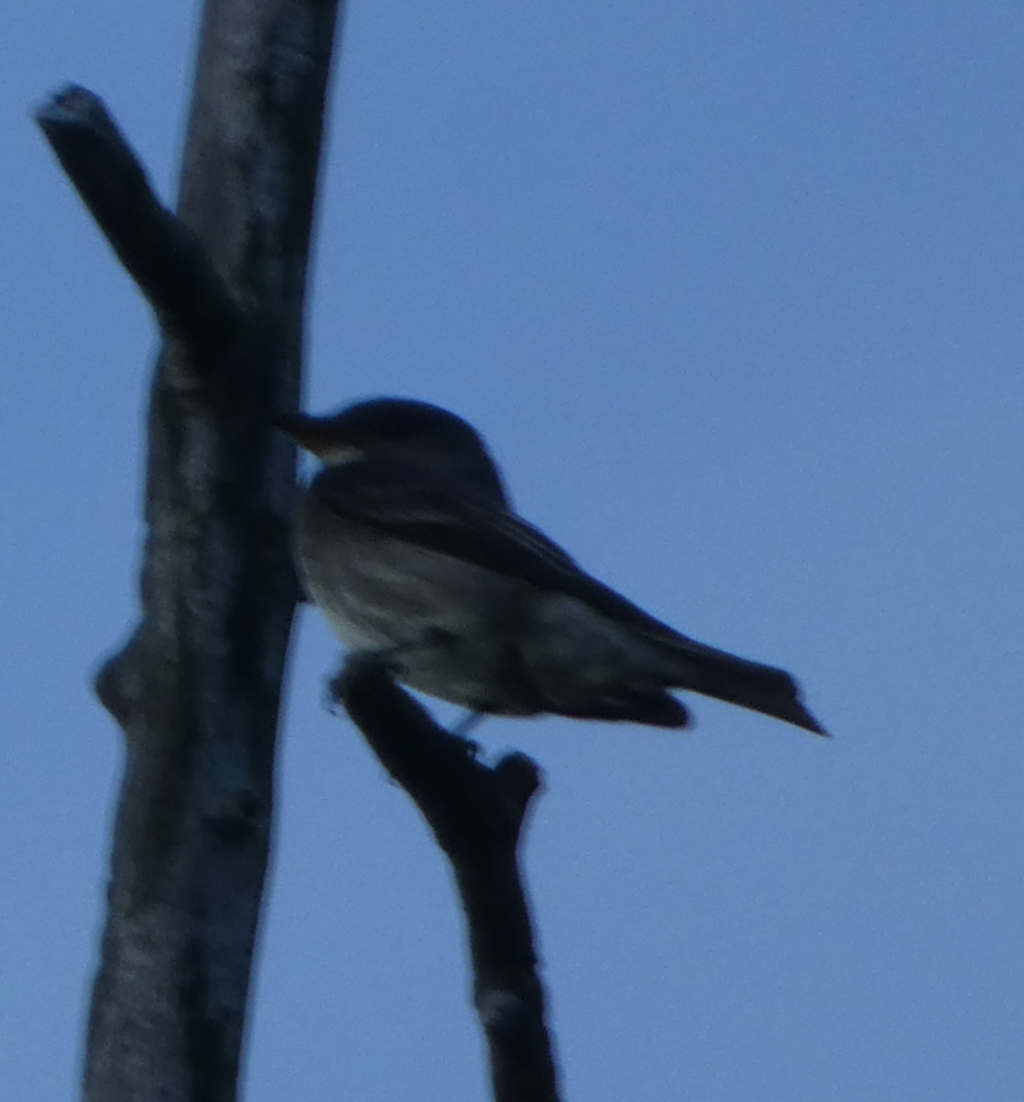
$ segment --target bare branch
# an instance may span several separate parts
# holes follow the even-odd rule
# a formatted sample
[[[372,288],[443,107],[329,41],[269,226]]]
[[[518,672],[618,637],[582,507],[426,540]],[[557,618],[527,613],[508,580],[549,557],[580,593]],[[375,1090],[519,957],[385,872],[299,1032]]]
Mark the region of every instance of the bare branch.
[[[125,772],[118,805],[102,957],[91,1004],[84,1087],[86,1102],[233,1102],[236,1092],[251,967],[268,854],[280,688],[296,594],[287,529],[295,491],[293,449],[271,426],[276,415],[298,405],[303,309],[325,97],[339,0],[206,0],[176,217],[160,207],[143,171],[95,95],[67,88],[40,112],[40,124],[119,256],[155,307],[166,339],[151,387],[141,620],[125,647],[105,665],[97,680],[98,694],[127,734]]]
[[[157,314],[163,329],[208,354],[221,355],[238,332],[242,315],[195,234],[163,206],[151,188],[147,175],[99,97],[81,86],[69,85],[46,101],[36,112],[36,119],[64,169],[121,261]]]
[[[541,783],[539,766],[523,754],[509,754],[491,768],[476,759],[474,745],[440,728],[412,698],[397,687],[377,661],[363,657],[350,659],[331,685],[331,693],[340,700],[390,774],[411,795],[452,864],[467,921],[474,978],[474,1003],[488,1041],[495,1102],[557,1102],[558,1094],[552,1047],[544,1017],[544,997],[527,903],[518,868],[517,850],[527,810]]]

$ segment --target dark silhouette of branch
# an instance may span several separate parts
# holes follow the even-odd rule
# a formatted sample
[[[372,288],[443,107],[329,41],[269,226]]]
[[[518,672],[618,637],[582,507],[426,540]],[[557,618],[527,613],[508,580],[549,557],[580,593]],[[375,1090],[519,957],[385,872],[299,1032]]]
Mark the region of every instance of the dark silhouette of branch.
[[[121,262],[155,310],[164,330],[189,343],[198,352],[220,354],[237,335],[242,320],[240,311],[196,235],[158,200],[143,168],[98,96],[79,86],[71,84],[52,97],[35,113],[39,124],[75,187]]]
[[[156,310],[165,338],[151,384],[146,505],[147,534],[141,582],[141,619],[126,646],[107,662],[96,679],[99,696],[127,734],[125,772],[118,804],[102,955],[90,1009],[84,1092],[87,1102],[231,1102],[236,1093],[251,966],[267,862],[280,686],[297,592],[287,540],[294,491],[294,450],[270,425],[277,414],[297,407],[304,298],[324,106],[339,0],[206,0],[176,215],[163,208],[99,99],[81,88],[66,88],[38,111],[39,124],[121,260]]]
[[[495,1102],[558,1102],[556,1072],[544,1012],[544,999],[528,908],[518,868],[517,850],[527,809],[541,782],[539,767],[523,754],[509,754],[491,768],[476,759],[474,745],[436,725],[422,707],[395,685],[378,661],[365,657],[350,658],[329,688],[334,698],[342,703],[387,770],[415,801],[452,865],[466,917],[474,977],[474,1003],[488,1042]]]

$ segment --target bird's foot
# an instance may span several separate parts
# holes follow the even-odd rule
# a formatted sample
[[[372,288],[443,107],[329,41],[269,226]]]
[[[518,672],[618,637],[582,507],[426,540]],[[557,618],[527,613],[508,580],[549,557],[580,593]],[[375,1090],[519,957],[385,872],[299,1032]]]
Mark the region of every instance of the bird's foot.
[[[467,737],[472,730],[475,730],[486,717],[485,713],[469,709],[449,730],[450,736],[463,744],[469,757],[478,758],[482,747],[474,740]]]
[[[391,652],[397,648],[386,648],[375,651],[355,651],[344,655],[336,671],[328,679],[325,686],[324,705],[327,711],[334,715],[339,713],[344,693],[346,679],[359,676],[360,672],[382,674],[400,677],[402,672],[391,659]]]

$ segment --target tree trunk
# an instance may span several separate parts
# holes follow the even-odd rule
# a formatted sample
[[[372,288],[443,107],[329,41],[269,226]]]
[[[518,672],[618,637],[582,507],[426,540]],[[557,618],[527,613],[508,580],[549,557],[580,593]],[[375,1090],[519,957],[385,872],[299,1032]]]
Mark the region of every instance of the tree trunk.
[[[298,406],[304,298],[325,99],[339,0],[207,0],[175,218],[158,204],[141,169],[95,95],[73,86],[53,97],[38,113],[40,125],[120,258],[155,309],[165,338],[151,386],[141,620],[126,646],[105,664],[96,681],[101,698],[125,731],[127,755],[115,826],[108,912],[89,1022],[84,1092],[88,1102],[224,1102],[235,1099],[251,968],[269,847],[275,741],[281,685],[297,592],[288,551],[288,522],[294,494],[294,452],[271,426],[275,415]]]

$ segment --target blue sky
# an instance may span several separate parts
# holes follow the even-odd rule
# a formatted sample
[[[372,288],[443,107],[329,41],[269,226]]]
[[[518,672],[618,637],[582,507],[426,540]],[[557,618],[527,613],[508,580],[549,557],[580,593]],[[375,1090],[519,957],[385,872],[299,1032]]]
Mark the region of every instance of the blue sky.
[[[479,425],[504,465],[518,507],[604,579],[692,636],[793,670],[835,739],[829,743],[756,715],[693,697],[699,727],[687,734],[562,721],[489,721],[479,734],[488,754],[520,747],[544,765],[548,785],[530,825],[525,857],[567,1098],[601,1102],[858,1102],[865,1099],[1016,1102],[1024,1095],[1024,850],[1021,805],[1024,649],[1024,371],[1024,8],[1008,2],[810,2],[469,3],[353,2],[335,84],[309,322],[307,392],[312,410],[383,392],[446,403]],[[14,5],[0,47],[0,126],[7,153],[0,189],[0,312],[4,647],[0,781],[0,1078],[11,1101],[73,1094],[100,919],[121,736],[89,694],[90,671],[133,623],[140,537],[142,418],[156,331],[29,120],[32,104],[67,79],[105,96],[165,196],[173,194],[198,8],[101,0],[81,6]],[[280,813],[246,1072],[247,1102],[286,1098],[479,1099],[486,1074],[468,993],[461,922],[445,866],[402,792],[387,782],[354,731],[320,707],[322,679],[337,658],[326,628],[307,610],[297,633],[280,758]]]

